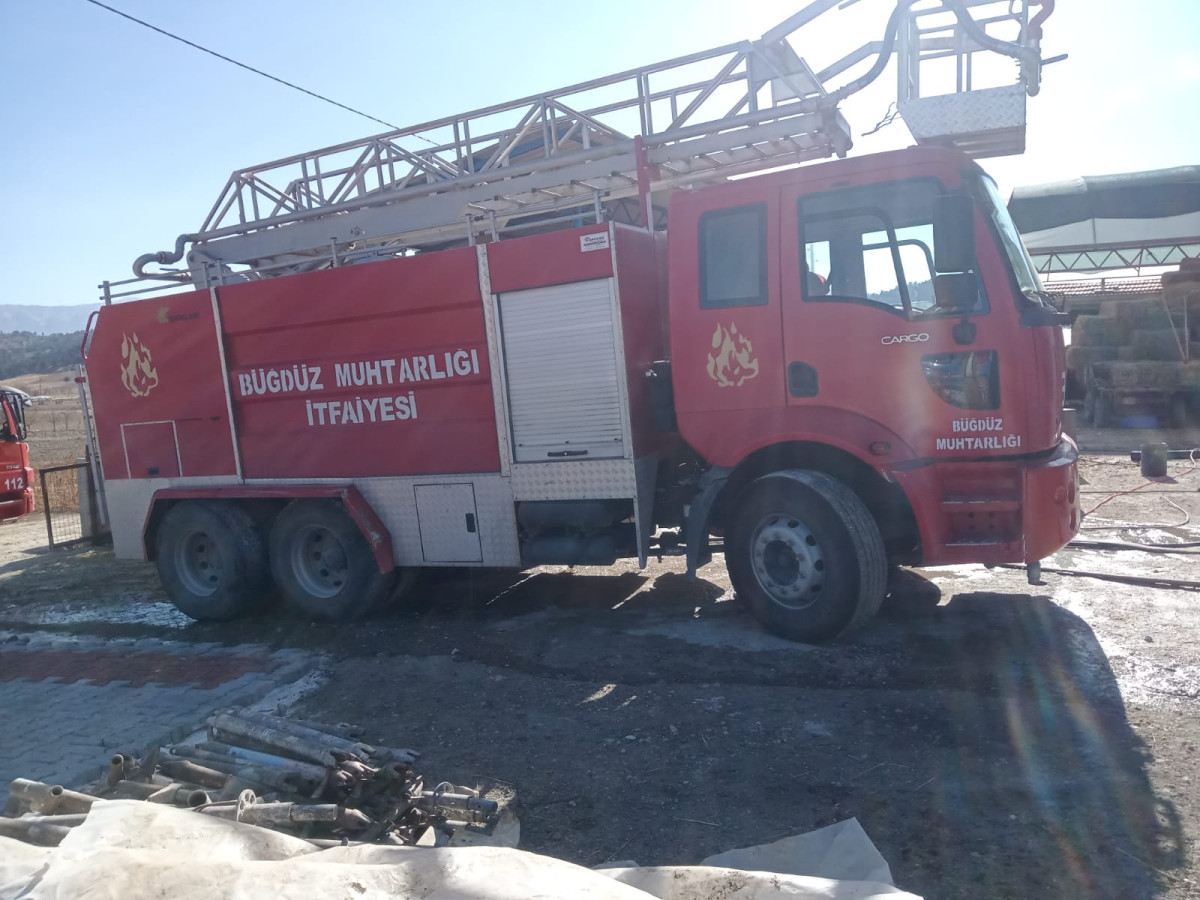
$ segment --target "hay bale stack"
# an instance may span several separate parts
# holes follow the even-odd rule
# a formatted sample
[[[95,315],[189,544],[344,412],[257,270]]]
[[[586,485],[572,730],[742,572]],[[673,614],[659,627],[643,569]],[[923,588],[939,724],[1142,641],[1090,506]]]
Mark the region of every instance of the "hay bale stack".
[[[1141,329],[1132,331],[1130,345],[1133,351],[1133,359],[1151,361],[1178,361],[1182,359],[1180,340],[1183,337],[1171,329]]]
[[[1092,367],[1095,378],[1102,384],[1119,389],[1139,388],[1157,390],[1171,390],[1179,388],[1183,380],[1185,367],[1183,363],[1154,361],[1125,361],[1094,363]],[[1200,379],[1200,367],[1197,367],[1196,377]]]
[[[1066,351],[1067,370],[1082,380],[1084,377],[1087,369],[1092,363],[1118,360],[1119,348],[1111,347],[1085,346],[1078,346],[1073,343]]]
[[[1200,286],[1200,258],[1182,261],[1179,271],[1166,273],[1161,277],[1164,289],[1169,290],[1184,287],[1189,284]]]
[[[1188,363],[1179,365],[1179,380],[1180,386],[1191,391],[1200,391],[1200,355]]]
[[[1170,316],[1160,298],[1141,299],[1120,301],[1115,318],[1126,324],[1127,334],[1137,330],[1155,330],[1170,329],[1172,324]]]
[[[1126,323],[1118,317],[1087,315],[1081,315],[1073,322],[1071,340],[1072,347],[1083,348],[1112,348],[1127,343],[1130,330]]]

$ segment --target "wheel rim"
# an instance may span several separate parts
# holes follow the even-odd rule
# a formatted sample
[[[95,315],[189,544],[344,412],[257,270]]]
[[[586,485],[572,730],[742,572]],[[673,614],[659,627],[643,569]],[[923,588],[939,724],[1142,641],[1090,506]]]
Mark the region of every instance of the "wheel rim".
[[[327,528],[317,525],[310,525],[300,530],[293,541],[291,552],[292,569],[299,584],[306,593],[319,598],[332,598],[342,590],[349,578],[349,561],[346,549],[336,535]]]
[[[809,529],[798,519],[786,515],[772,514],[761,519],[752,538],[751,557],[754,574],[760,586],[776,605],[793,610],[806,608],[817,602],[824,587],[826,576],[824,555],[820,543]]]
[[[216,544],[205,531],[198,530],[190,533],[176,545],[174,556],[174,567],[185,588],[192,594],[198,596],[211,596],[219,589],[224,571],[224,561]]]

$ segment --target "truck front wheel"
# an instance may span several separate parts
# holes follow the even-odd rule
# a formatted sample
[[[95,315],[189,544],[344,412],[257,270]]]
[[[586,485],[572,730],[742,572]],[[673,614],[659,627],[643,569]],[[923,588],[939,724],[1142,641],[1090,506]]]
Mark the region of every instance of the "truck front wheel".
[[[886,590],[886,558],[882,538],[873,517],[855,493],[833,477],[811,470],[786,470],[762,477],[749,484],[736,499],[726,547],[726,563],[737,595],[770,631],[793,640],[818,644],[847,634],[864,625],[878,610]]]
[[[158,530],[155,543],[156,563],[163,586],[173,603],[188,616],[199,621],[225,621],[256,610],[262,606],[270,590],[266,546],[258,527],[247,512],[234,503],[188,500],[173,506],[166,514]]]
[[[347,621],[361,618],[387,598],[393,586],[394,573],[382,573],[362,532],[338,502],[321,499],[300,499],[292,502],[279,513],[272,527],[269,540],[272,572],[280,591],[290,604],[312,619],[329,621]]]

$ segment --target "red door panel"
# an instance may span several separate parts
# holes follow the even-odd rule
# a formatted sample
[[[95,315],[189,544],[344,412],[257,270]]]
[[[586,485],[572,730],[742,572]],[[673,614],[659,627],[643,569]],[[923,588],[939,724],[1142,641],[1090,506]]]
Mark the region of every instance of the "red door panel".
[[[779,329],[780,309],[779,249],[775,238],[778,219],[777,191],[743,189],[729,206],[693,217],[684,212],[673,220],[683,226],[669,231],[672,376],[681,432],[695,447],[708,442],[714,411],[781,408],[784,401]],[[721,253],[732,268],[728,273],[720,270]],[[672,202],[684,206],[691,198],[685,195]],[[761,248],[752,238],[760,235]]]
[[[178,445],[174,423],[169,422],[131,424],[123,426],[123,438],[126,452],[125,457],[129,475],[133,478],[162,477],[178,477],[180,473]]]
[[[465,248],[218,288],[243,472],[249,478],[350,477],[494,471],[499,468],[498,444],[475,250]]]
[[[236,469],[218,341],[210,292],[199,291],[102,307],[99,314],[86,363],[105,478],[128,478],[122,428],[136,423],[173,422],[180,441],[178,457],[171,436],[170,468],[185,476],[236,475]],[[164,476],[169,462],[157,452],[142,460],[141,468],[159,467]],[[146,473],[134,470],[133,477],[146,477]],[[180,456],[184,462],[182,472],[177,471]]]
[[[932,283],[932,217],[921,218],[919,203],[944,189],[932,178],[916,178],[854,194],[818,184],[784,188],[781,209],[782,328],[785,365],[793,377],[786,400],[788,406],[847,410],[888,426],[920,457],[955,457],[1022,453],[1026,446],[1025,372],[1005,350],[1011,346],[1016,313],[1007,294],[993,298],[989,308],[974,309],[968,319],[974,330],[972,339],[960,341],[954,332],[964,316],[938,306]],[[926,372],[968,365],[970,372],[987,372],[992,351],[999,368],[998,394],[981,375],[967,380],[975,385],[970,398],[956,394],[957,405],[935,391]],[[984,240],[979,246],[981,284],[993,284],[994,247]],[[870,205],[862,197],[883,197],[891,189],[891,208],[882,198]],[[976,235],[987,234],[984,220],[977,215]],[[910,310],[904,309],[903,294],[907,294]]]

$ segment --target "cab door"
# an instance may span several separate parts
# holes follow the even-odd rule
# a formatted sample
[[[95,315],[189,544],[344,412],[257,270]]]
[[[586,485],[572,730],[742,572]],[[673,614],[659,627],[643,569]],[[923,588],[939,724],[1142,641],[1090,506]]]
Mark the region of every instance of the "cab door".
[[[1025,424],[1018,421],[1019,403],[1005,409],[1004,400],[1021,396],[1020,374],[1011,366],[1001,372],[997,354],[1004,327],[992,312],[977,269],[938,274],[938,252],[934,236],[938,200],[947,190],[935,178],[913,178],[853,187],[796,184],[784,189],[781,206],[781,311],[787,405],[845,410],[878,422],[903,439],[920,456],[963,457],[1002,449],[1015,454]]]
[[[670,292],[672,363],[676,409],[684,437],[713,460],[732,435],[741,434],[755,412],[780,409],[783,401],[780,349],[778,191],[745,181],[713,190],[682,195],[672,201]]]

